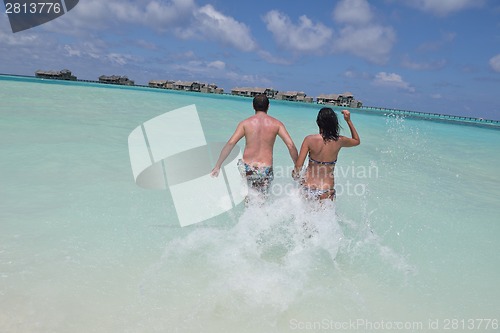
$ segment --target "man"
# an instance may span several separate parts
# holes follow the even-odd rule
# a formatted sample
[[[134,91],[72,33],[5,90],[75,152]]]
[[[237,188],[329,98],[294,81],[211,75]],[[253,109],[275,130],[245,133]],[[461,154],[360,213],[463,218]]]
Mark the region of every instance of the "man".
[[[212,177],[217,177],[221,166],[239,140],[244,136],[246,142],[242,160],[238,160],[238,167],[242,175],[246,177],[249,186],[263,194],[267,195],[272,181],[274,177],[272,168],[273,162],[273,148],[277,135],[281,138],[287,147],[294,164],[299,156],[296,147],[282,122],[268,115],[269,101],[266,95],[261,94],[254,97],[253,102],[253,106],[255,114],[239,123],[234,133],[222,149],[218,160],[214,168],[211,173]]]

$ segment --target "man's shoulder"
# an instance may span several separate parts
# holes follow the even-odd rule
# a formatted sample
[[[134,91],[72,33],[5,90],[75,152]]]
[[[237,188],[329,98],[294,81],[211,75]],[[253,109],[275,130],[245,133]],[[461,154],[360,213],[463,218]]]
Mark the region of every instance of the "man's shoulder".
[[[248,123],[261,119],[265,119],[265,121],[269,123],[270,122],[277,125],[283,125],[283,123],[279,120],[278,119],[273,117],[268,114],[266,114],[261,116],[255,115],[253,115],[249,117],[242,121],[243,122]]]
[[[254,115],[252,116],[251,116],[245,119],[240,122],[241,125],[250,125],[255,122],[256,118]]]
[[[269,115],[267,115],[268,119],[273,122],[273,123],[277,125],[284,126],[282,122],[280,120]]]

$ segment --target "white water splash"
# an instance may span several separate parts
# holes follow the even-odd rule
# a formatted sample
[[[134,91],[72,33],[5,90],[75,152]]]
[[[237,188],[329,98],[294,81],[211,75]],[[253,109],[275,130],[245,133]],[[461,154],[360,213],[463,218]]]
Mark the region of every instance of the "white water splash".
[[[320,303],[332,304],[335,298],[348,300],[349,304],[359,311],[364,311],[364,297],[355,281],[351,281],[351,275],[361,272],[362,268],[353,266],[359,254],[377,249],[378,262],[388,259],[395,270],[399,270],[398,255],[386,247],[381,246],[372,232],[364,233],[359,231],[364,228],[353,222],[344,222],[335,214],[335,202],[325,201],[320,204],[303,201],[296,192],[286,197],[277,198],[263,205],[256,204],[247,206],[235,225],[225,228],[195,227],[190,234],[170,242],[161,261],[146,275],[141,286],[144,301],[154,308],[168,312],[161,325],[171,325],[182,330],[191,329],[194,322],[209,322],[215,332],[218,319],[225,318],[225,328],[230,320],[238,327],[273,326],[292,312],[306,310],[308,302],[314,299]],[[349,240],[344,235],[344,230],[353,235]],[[263,319],[255,322],[255,316]]]

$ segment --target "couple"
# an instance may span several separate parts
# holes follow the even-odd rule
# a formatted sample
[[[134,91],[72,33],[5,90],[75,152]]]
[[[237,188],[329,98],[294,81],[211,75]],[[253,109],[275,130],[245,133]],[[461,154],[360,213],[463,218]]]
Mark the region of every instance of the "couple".
[[[246,177],[249,186],[263,194],[267,195],[274,176],[272,167],[273,161],[273,149],[276,137],[279,136],[287,146],[291,157],[295,165],[292,176],[295,180],[300,180],[302,194],[309,200],[335,199],[334,178],[333,173],[339,151],[343,147],[352,147],[360,144],[359,136],[351,120],[349,111],[343,110],[342,112],[351,132],[351,138],[340,136],[337,116],[331,108],[322,108],[319,112],[317,119],[317,124],[319,128],[319,134],[306,135],[298,155],[296,147],[282,122],[268,115],[269,101],[266,95],[261,94],[254,97],[253,102],[255,114],[239,123],[234,133],[223,148],[211,175],[217,178],[221,166],[239,140],[244,136],[246,142],[242,160],[238,160],[238,167],[242,176]],[[307,155],[309,159],[309,163],[302,177],[300,174]]]

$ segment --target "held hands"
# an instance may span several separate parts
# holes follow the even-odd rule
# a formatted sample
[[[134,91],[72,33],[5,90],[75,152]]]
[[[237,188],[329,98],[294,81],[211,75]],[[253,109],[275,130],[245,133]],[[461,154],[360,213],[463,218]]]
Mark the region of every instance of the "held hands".
[[[345,121],[348,122],[350,121],[350,112],[347,110],[343,110],[341,111],[344,116]]]
[[[220,170],[220,168],[218,167],[214,167],[214,168],[211,173],[211,176],[214,177],[218,177]]]

